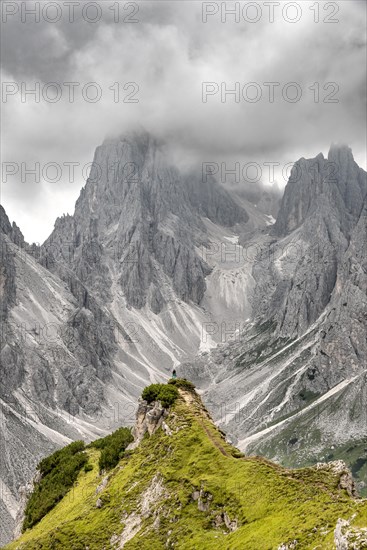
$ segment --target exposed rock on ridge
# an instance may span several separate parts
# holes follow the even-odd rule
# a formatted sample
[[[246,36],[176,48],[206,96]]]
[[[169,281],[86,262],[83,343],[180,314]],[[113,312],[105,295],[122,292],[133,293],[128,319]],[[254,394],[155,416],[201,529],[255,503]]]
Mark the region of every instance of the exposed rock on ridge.
[[[134,441],[128,446],[128,449],[135,449],[141,442],[145,434],[152,435],[157,429],[161,427],[165,419],[168,415],[168,411],[163,407],[159,401],[156,401],[149,405],[145,400],[140,399],[138,409],[137,408],[136,421],[133,430]]]

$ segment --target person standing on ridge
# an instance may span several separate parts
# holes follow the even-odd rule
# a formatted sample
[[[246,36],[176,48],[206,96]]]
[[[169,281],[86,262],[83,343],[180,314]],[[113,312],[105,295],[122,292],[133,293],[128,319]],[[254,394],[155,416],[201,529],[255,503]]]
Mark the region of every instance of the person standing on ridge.
[[[175,379],[177,378],[177,374],[175,369],[173,369],[172,374],[172,378]]]

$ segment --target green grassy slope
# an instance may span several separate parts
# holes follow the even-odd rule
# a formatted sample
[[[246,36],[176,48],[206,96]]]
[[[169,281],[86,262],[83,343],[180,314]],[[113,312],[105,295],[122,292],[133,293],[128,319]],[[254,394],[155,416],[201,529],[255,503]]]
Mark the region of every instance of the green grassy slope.
[[[49,550],[56,549],[79,550],[95,550],[123,548],[127,550],[163,550],[169,548],[184,550],[277,550],[280,544],[297,540],[296,550],[334,549],[334,530],[338,518],[350,519],[354,515],[352,525],[367,526],[367,501],[352,500],[344,490],[338,489],[338,478],[331,472],[313,469],[287,470],[259,457],[242,457],[238,450],[228,444],[214,425],[196,394],[180,390],[180,396],[171,408],[166,422],[173,435],[167,435],[161,428],[150,436],[145,436],[139,447],[124,456],[115,468],[108,473],[108,481],[100,493],[96,494],[96,489],[106,475],[99,475],[98,463],[100,451],[95,448],[87,449],[91,471],[81,471],[72,489],[40,522],[14,542],[6,546],[7,550]],[[97,498],[101,500],[101,508],[96,507]]]

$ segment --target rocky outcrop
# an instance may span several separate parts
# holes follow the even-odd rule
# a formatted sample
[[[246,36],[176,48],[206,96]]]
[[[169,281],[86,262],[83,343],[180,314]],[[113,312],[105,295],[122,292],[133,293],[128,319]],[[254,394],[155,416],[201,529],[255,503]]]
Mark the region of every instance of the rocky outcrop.
[[[237,530],[238,526],[238,520],[236,519],[231,520],[227,512],[223,512],[221,513],[216,515],[213,523],[215,527],[219,528],[225,526],[228,530],[229,532],[233,532]]]
[[[140,399],[136,415],[136,422],[132,432],[135,440],[126,449],[134,449],[139,445],[146,433],[152,435],[157,429],[161,427],[165,419],[168,415],[168,411],[163,407],[159,401],[149,404],[144,400]]]
[[[219,528],[227,530],[227,532],[233,532],[237,530],[238,526],[238,519],[234,518],[232,521],[226,511],[211,510],[213,498],[213,495],[209,492],[205,490],[203,486],[198,490],[195,490],[191,495],[192,500],[197,503],[198,511],[208,513],[209,511],[214,518],[211,522],[215,528]]]
[[[341,460],[339,460],[326,463],[318,463],[315,465],[315,469],[328,471],[338,478],[338,487],[345,490],[349,496],[355,498],[358,496],[356,486],[351,472],[348,468],[345,462]]]
[[[103,491],[107,486],[109,478],[108,476],[105,476],[102,481],[98,486],[96,489],[96,493],[97,495]]]
[[[297,548],[298,544],[297,540],[295,540],[291,542],[286,544],[281,544],[278,548],[278,550],[293,550]]]
[[[343,519],[339,518],[337,522],[336,527],[334,531],[334,541],[336,550],[361,550],[367,547],[367,529],[359,529],[355,527],[350,527],[350,521]]]
[[[208,512],[210,509],[211,501],[213,500],[213,496],[210,492],[206,491],[202,488],[201,488],[199,492],[198,498],[197,500],[198,510],[201,512]]]
[[[131,540],[142,528],[143,521],[152,516],[155,517],[154,523],[155,529],[159,524],[159,508],[167,492],[164,485],[162,477],[158,472],[152,479],[150,484],[141,495],[140,500],[137,506],[137,510],[129,514],[128,513],[124,513],[121,520],[124,525],[124,529],[119,537],[115,536],[111,539],[111,545],[116,548],[123,548],[129,540]]]
[[[20,487],[18,492],[19,496],[19,505],[15,519],[15,527],[13,533],[14,540],[21,535],[23,522],[25,517],[24,513],[26,508],[27,502],[31,494],[34,490],[35,485],[41,480],[41,474],[37,471],[36,475],[34,476],[32,480],[25,485]]]

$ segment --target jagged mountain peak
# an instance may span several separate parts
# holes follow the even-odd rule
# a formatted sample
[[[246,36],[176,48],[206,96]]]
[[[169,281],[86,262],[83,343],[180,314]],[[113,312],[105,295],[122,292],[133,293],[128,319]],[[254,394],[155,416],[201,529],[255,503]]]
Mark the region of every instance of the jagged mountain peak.
[[[102,143],[102,147],[114,146],[119,143],[123,143],[138,150],[143,154],[147,152],[149,148],[158,149],[164,145],[165,142],[141,126],[126,131],[114,136],[107,136]]]
[[[71,243],[68,249],[68,261],[76,266],[78,275],[88,281],[89,286],[96,288],[95,279],[98,278],[98,290],[103,300],[112,298],[111,289],[113,276],[117,273],[119,278],[118,283],[123,290],[128,305],[140,308],[148,303],[154,312],[160,312],[169,297],[164,297],[161,289],[167,276],[172,280],[174,289],[179,299],[200,303],[205,291],[205,276],[211,271],[194,248],[207,242],[207,232],[204,222],[205,216],[218,225],[231,226],[248,221],[247,213],[222,186],[212,179],[204,182],[195,174],[182,174],[171,162],[163,143],[147,132],[140,129],[114,138],[108,138],[96,149],[91,174],[76,203],[74,217],[64,217],[58,220],[54,231],[43,247],[43,260],[49,267],[62,258],[63,241],[67,240]],[[86,262],[84,251],[92,243],[94,250]],[[135,261],[123,262],[133,252]],[[98,276],[102,270],[105,276]]]
[[[23,234],[20,229],[14,221],[11,224],[5,210],[1,204],[0,206],[0,232],[8,236],[9,239],[15,244],[19,246],[24,246],[26,243]]]
[[[5,210],[1,204],[0,206],[0,229],[3,233],[8,234],[11,230],[11,224]]]
[[[321,162],[325,160],[324,154],[321,152],[316,155],[316,157],[311,158],[301,157],[298,162],[301,163],[307,163],[311,161]]]
[[[345,160],[346,159],[354,161],[354,158],[353,153],[351,148],[347,143],[339,142],[333,142],[330,147],[328,154],[328,159],[331,160],[336,157],[341,160]]]
[[[367,173],[356,164],[351,150],[347,145],[339,144],[333,144],[330,149],[327,160],[321,152],[314,158],[308,159],[302,158],[296,162],[292,169],[282,200],[279,214],[273,228],[273,234],[280,236],[285,236],[299,227],[308,219],[315,216],[316,211],[319,218],[325,218],[332,214],[341,226],[344,233],[349,235],[359,216],[364,198],[367,192]]]
[[[121,155],[120,161],[125,162],[125,156],[135,162],[137,166],[142,166],[147,160],[151,160],[156,154],[164,152],[163,151],[164,142],[142,128],[139,129],[131,130],[117,136],[111,137],[107,137],[100,146],[96,149],[96,157],[100,158],[104,155],[113,154],[114,151]],[[100,151],[100,155],[97,154]]]

